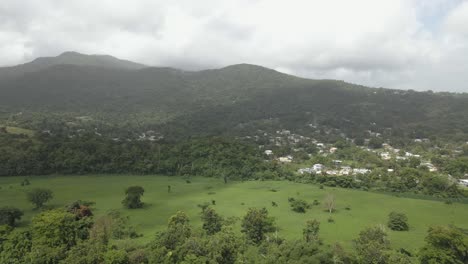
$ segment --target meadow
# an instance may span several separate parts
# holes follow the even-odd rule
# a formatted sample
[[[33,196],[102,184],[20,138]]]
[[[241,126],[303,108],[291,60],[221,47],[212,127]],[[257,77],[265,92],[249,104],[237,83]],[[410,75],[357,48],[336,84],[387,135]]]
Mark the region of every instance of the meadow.
[[[415,253],[423,244],[429,226],[452,224],[468,230],[468,204],[453,203],[448,205],[442,201],[425,200],[399,197],[383,194],[354,190],[326,187],[322,189],[315,185],[295,183],[283,181],[252,181],[223,183],[222,179],[199,177],[192,177],[189,184],[183,177],[119,175],[89,175],[87,176],[63,176],[29,177],[31,186],[19,186],[24,177],[8,177],[0,178],[0,206],[12,206],[20,208],[25,214],[19,224],[21,228],[27,226],[31,218],[40,211],[26,201],[26,192],[35,187],[50,188],[54,193],[54,198],[48,203],[49,207],[62,207],[78,199],[90,201],[94,201],[93,212],[96,216],[102,215],[111,210],[117,210],[130,217],[130,222],[143,237],[137,239],[141,244],[153,239],[156,232],[165,229],[169,217],[179,210],[183,210],[189,215],[193,226],[198,227],[202,224],[199,215],[201,210],[197,205],[214,200],[217,204],[213,206],[223,217],[236,217],[241,218],[249,207],[266,207],[271,215],[275,217],[279,236],[289,239],[298,239],[302,237],[302,229],[308,219],[316,219],[321,222],[320,235],[325,243],[333,243],[338,241],[347,248],[351,248],[352,240],[356,238],[360,230],[373,225],[386,224],[388,214],[392,211],[404,212],[408,217],[410,228],[408,232],[388,231],[393,248],[403,248]],[[323,205],[315,205],[305,213],[296,213],[291,210],[288,201],[289,197],[304,199],[311,204],[315,200],[322,202],[329,192],[336,197],[336,212],[330,215],[334,220],[334,224],[327,221],[330,216],[324,209]],[[121,201],[124,197],[124,188],[133,185],[141,185],[145,190],[143,198],[144,208],[131,210],[122,208]],[[240,221],[236,221],[236,228],[240,231]],[[273,207],[272,202],[276,202],[279,206]],[[168,193],[168,185],[172,187]]]

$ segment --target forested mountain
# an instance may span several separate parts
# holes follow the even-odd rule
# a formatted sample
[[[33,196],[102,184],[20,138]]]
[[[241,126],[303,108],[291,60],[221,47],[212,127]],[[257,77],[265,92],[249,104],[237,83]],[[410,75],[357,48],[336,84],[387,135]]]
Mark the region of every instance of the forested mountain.
[[[3,120],[12,120],[12,115],[21,112],[22,117],[14,116],[18,122],[44,119],[52,113],[68,121],[84,116],[109,125],[145,125],[171,134],[198,135],[232,133],[247,127],[255,129],[259,124],[273,123],[276,128],[299,129],[309,125],[318,124],[340,129],[350,135],[355,135],[367,129],[379,130],[391,129],[396,133],[417,138],[422,137],[449,135],[453,138],[464,139],[468,131],[468,95],[460,94],[421,92],[370,88],[334,80],[311,80],[296,77],[258,66],[243,64],[230,66],[220,69],[191,72],[168,68],[147,67],[143,65],[119,60],[109,56],[89,56],[76,53],[65,53],[55,58],[40,58],[28,64],[0,69],[0,76],[6,72],[14,72],[19,74],[9,74],[9,78],[0,78],[0,105]]]

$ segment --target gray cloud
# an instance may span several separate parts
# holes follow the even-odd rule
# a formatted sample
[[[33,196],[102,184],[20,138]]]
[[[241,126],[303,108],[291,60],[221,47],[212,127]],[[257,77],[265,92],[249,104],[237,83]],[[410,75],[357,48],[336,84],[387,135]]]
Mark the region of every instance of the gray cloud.
[[[107,54],[152,65],[196,69],[220,67],[237,63],[254,63],[304,77],[340,79],[371,86],[423,90],[433,90],[468,91],[468,51],[468,2],[457,0],[388,0],[329,1],[299,0],[286,1],[276,0],[242,0],[236,1],[222,0],[182,1],[143,0],[101,1],[83,0],[79,1],[37,0],[2,0],[0,4],[0,65],[11,65],[25,62],[39,56],[53,56],[69,50],[92,54]]]

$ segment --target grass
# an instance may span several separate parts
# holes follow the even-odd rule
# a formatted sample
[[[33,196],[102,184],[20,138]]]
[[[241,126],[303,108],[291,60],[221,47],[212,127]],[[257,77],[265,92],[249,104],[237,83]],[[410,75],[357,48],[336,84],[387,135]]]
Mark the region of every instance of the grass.
[[[320,235],[326,244],[339,241],[347,248],[351,248],[353,239],[357,237],[359,231],[369,226],[385,224],[389,213],[393,210],[407,214],[411,230],[407,232],[389,231],[391,241],[394,248],[404,248],[414,252],[422,246],[429,226],[451,224],[468,229],[468,205],[457,203],[448,205],[443,202],[399,197],[383,194],[337,188],[327,188],[321,189],[317,186],[290,182],[264,181],[231,182],[225,185],[221,179],[197,177],[191,179],[191,183],[186,183],[185,179],[178,177],[155,176],[94,175],[90,176],[62,176],[30,177],[31,185],[23,187],[19,186],[24,177],[12,177],[0,178],[0,206],[10,205],[24,210],[25,214],[19,225],[26,226],[34,215],[38,213],[25,199],[27,190],[36,187],[46,187],[53,190],[55,197],[50,203],[50,207],[61,207],[78,199],[96,201],[93,212],[97,215],[101,215],[112,209],[118,210],[130,217],[131,222],[144,236],[137,241],[143,243],[152,240],[156,232],[165,228],[169,217],[179,210],[183,210],[190,216],[192,225],[201,227],[199,216],[200,209],[196,205],[216,200],[215,209],[225,217],[243,217],[248,207],[266,207],[276,219],[280,235],[288,239],[301,238],[303,226],[308,219],[316,219],[321,222]],[[311,203],[315,200],[322,201],[328,192],[336,196],[337,211],[331,215],[335,222],[330,224],[327,220],[330,216],[321,205],[314,206],[304,214],[292,212],[288,203],[288,197],[301,198]],[[124,209],[120,203],[124,196],[124,189],[131,185],[139,185],[145,188],[144,200],[145,208],[133,210]],[[167,192],[167,185],[171,185],[171,193]],[[279,207],[273,207],[271,202],[276,202]],[[235,226],[240,231],[240,220]]]

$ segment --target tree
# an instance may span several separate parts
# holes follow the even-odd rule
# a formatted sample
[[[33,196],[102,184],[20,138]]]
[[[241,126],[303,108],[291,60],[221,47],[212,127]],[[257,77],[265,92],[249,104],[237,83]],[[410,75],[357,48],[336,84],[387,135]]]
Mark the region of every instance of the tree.
[[[186,213],[182,211],[178,211],[177,213],[169,218],[168,226],[166,231],[159,234],[157,241],[159,245],[165,247],[166,249],[173,250],[178,246],[182,245],[192,234],[192,229],[189,223],[189,219]]]
[[[335,209],[336,204],[335,197],[334,195],[329,193],[325,196],[324,203],[323,203],[326,210],[330,213],[332,213]]]
[[[51,210],[42,213],[34,217],[31,224],[31,235],[32,247],[28,257],[36,263],[56,263],[60,260],[66,258],[66,252],[80,241],[82,230],[80,229],[87,229],[89,226],[83,226],[81,220],[77,222],[75,215],[65,211],[59,210]]]
[[[404,213],[392,212],[391,212],[388,217],[389,218],[388,221],[387,225],[391,230],[398,231],[405,231],[409,230],[408,222],[408,218],[407,217]]]
[[[354,244],[356,251],[358,257],[359,263],[366,264],[383,264],[387,263],[388,257],[387,251],[390,247],[390,243],[387,237],[388,236],[383,227],[374,227],[368,228],[360,232],[358,239],[354,240]]]
[[[426,239],[426,245],[419,251],[419,257],[422,264],[430,264],[434,263],[443,264],[461,264],[468,263],[468,236],[458,229],[454,227],[440,226],[430,227]]]
[[[140,208],[144,205],[141,201],[141,197],[144,193],[144,189],[140,186],[132,186],[127,188],[125,192],[126,196],[124,200],[122,202],[123,205],[129,209],[133,209]]]
[[[223,219],[214,209],[210,207],[207,207],[203,209],[201,219],[202,217],[203,224],[203,228],[207,233],[208,235],[212,235],[220,231],[222,226]]]
[[[27,197],[28,201],[32,203],[38,208],[42,207],[46,202],[53,198],[53,193],[50,189],[40,188],[36,188],[27,193]]]
[[[315,220],[309,220],[306,222],[306,226],[303,230],[303,236],[305,241],[308,242],[317,241],[319,240],[318,235],[318,234],[320,227],[320,222],[314,219]]]
[[[264,240],[266,234],[274,231],[275,229],[274,222],[274,218],[268,216],[268,212],[266,208],[256,209],[258,208],[249,208],[246,215],[244,217],[241,224],[242,232],[245,233],[248,239],[257,244]]]
[[[20,220],[23,215],[23,213],[22,211],[18,209],[13,207],[6,206],[1,208],[0,209],[0,225],[5,225],[14,226],[16,220]]]

